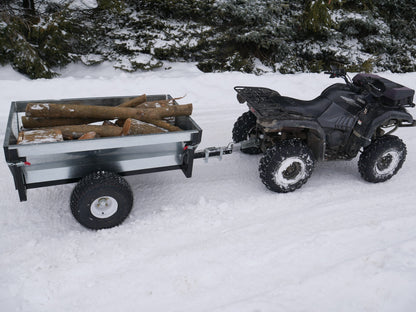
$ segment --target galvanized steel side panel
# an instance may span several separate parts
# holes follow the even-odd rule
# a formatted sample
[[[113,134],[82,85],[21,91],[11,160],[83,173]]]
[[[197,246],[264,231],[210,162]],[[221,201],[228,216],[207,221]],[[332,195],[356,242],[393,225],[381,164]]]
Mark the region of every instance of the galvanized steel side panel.
[[[104,138],[89,140],[79,140],[37,144],[17,145],[17,138],[21,125],[20,116],[24,114],[27,103],[31,102],[42,103],[49,103],[116,106],[137,96],[113,97],[91,98],[12,102],[4,143],[6,159],[9,163],[8,155],[17,153],[18,158],[23,159],[31,164],[22,168],[26,185],[54,181],[80,178],[91,172],[98,170],[108,170],[123,173],[148,169],[178,166],[182,164],[183,147],[187,144],[191,144],[196,136],[200,137],[202,129],[189,117],[176,117],[176,124],[185,131],[156,134]],[[172,98],[168,95],[150,95],[147,100],[152,101]]]

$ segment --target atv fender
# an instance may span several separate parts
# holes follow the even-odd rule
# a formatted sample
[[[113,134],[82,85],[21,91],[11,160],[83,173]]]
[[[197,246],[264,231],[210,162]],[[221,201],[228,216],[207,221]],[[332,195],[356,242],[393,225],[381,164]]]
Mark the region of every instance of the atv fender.
[[[378,128],[384,124],[385,124],[391,120],[396,120],[400,122],[404,122],[409,123],[409,126],[416,126],[413,119],[412,115],[406,112],[398,111],[387,111],[373,120],[368,128],[368,130],[365,136],[368,140],[365,146],[369,145],[371,143],[371,139],[374,134]]]
[[[302,129],[307,130],[307,145],[312,151],[314,155],[316,160],[323,160],[324,158],[326,146],[326,138],[325,133],[321,126],[317,122],[309,120],[301,120],[297,119],[291,120],[263,120],[260,118],[257,120],[258,124],[263,127],[266,133],[275,132],[283,132],[287,129]]]

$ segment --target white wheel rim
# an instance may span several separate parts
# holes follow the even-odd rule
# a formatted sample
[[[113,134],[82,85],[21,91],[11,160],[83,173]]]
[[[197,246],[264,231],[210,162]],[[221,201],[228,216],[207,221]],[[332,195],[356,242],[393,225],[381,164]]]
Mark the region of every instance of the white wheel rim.
[[[100,219],[104,219],[110,217],[116,213],[118,209],[118,204],[116,200],[112,197],[110,196],[103,196],[98,198],[91,204],[90,208],[91,214],[95,217]]]
[[[384,175],[393,173],[400,161],[401,157],[401,153],[395,150],[391,150],[393,151],[388,151],[383,154],[377,161],[374,168],[375,168],[375,172],[379,175]],[[384,158],[385,159],[389,157],[389,162],[388,166],[381,168],[380,167],[381,164]]]
[[[274,174],[274,179],[277,185],[287,186],[298,183],[300,181],[305,178],[306,174],[306,167],[304,162],[301,158],[297,157],[290,157],[281,162],[281,164]],[[292,165],[297,167],[296,171],[296,175],[288,177],[287,172]]]

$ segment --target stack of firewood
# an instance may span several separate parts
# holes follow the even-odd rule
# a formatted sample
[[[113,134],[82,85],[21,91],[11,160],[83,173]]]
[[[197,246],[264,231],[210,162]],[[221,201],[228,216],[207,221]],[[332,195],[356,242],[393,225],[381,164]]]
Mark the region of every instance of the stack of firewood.
[[[148,102],[145,94],[116,106],[106,106],[46,103],[27,103],[25,115],[21,117],[24,130],[19,133],[18,144],[49,142],[78,139],[79,140],[103,137],[157,133],[169,132],[182,130],[171,122],[172,118],[178,116],[189,116],[192,112],[192,104],[178,105],[173,105],[175,99]]]

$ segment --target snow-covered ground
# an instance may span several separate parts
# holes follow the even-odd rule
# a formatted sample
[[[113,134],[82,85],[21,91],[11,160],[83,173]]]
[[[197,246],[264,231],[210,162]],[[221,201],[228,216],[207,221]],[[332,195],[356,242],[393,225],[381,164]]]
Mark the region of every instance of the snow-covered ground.
[[[20,203],[5,161],[0,161],[0,185],[2,197],[0,205],[0,311],[191,311],[270,312],[305,311],[311,312],[416,311],[416,129],[408,128],[396,132],[408,146],[407,160],[399,174],[383,184],[370,184],[360,178],[356,160],[318,163],[311,178],[301,189],[289,194],[278,194],[265,189],[258,176],[259,157],[236,153],[219,160],[196,161],[193,178],[187,180],[181,172],[165,172],[127,177],[135,193],[134,209],[128,219],[120,227],[99,231],[90,231],[79,225],[71,215],[68,201],[74,184],[29,190],[27,202]],[[230,141],[233,123],[247,108],[236,101],[233,85],[249,85],[269,87],[290,96],[309,99],[319,94],[322,89],[334,82],[324,75],[314,74],[285,75],[267,74],[260,76],[238,73],[221,73],[203,74],[192,64],[173,64],[173,69],[131,74],[114,71],[108,64],[89,69],[73,64],[58,79],[29,81],[6,67],[0,68],[0,134],[3,139],[11,100],[28,100],[58,98],[168,93],[176,97],[186,95],[180,103],[194,103],[193,119],[204,129],[201,147],[226,145]],[[416,89],[416,73],[399,75],[386,73],[381,75]]]

